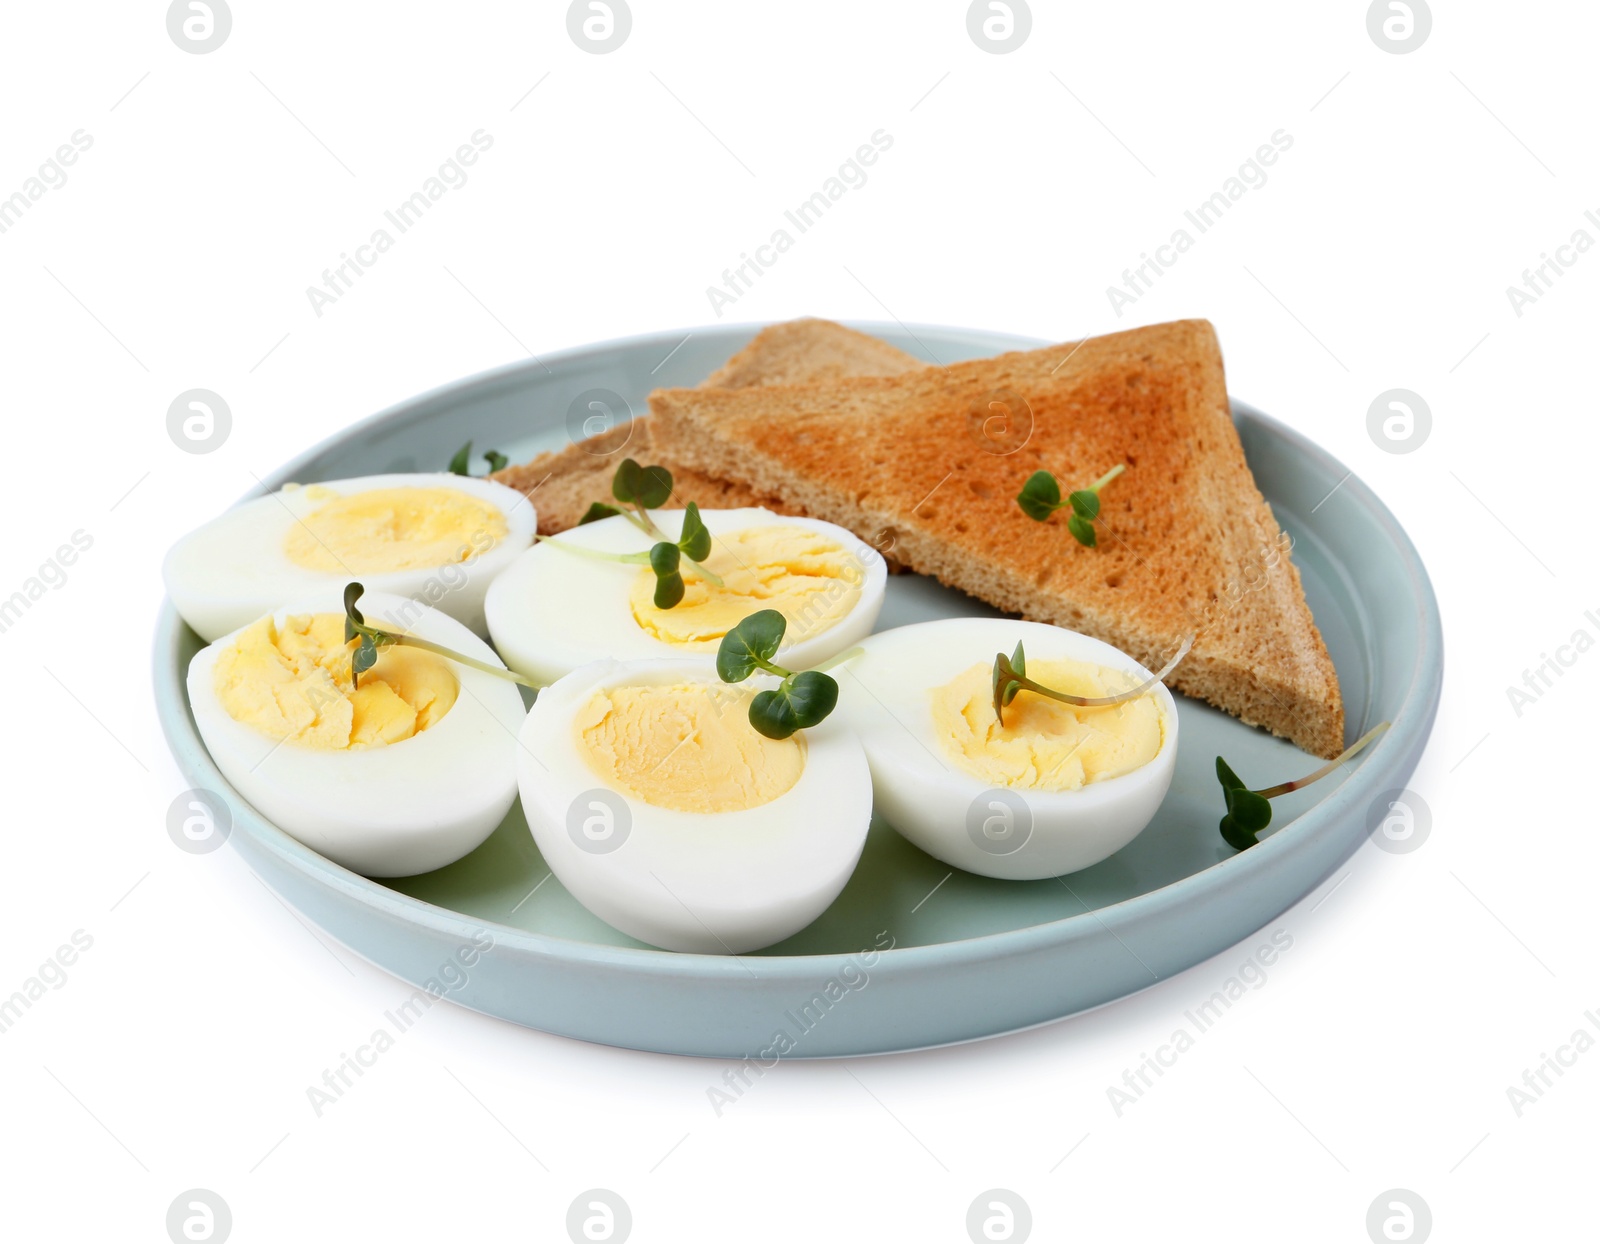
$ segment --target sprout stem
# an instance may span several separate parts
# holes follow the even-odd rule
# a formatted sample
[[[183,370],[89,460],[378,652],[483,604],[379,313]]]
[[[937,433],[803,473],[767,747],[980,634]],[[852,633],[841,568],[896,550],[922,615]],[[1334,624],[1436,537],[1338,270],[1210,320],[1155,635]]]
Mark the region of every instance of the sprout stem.
[[[533,688],[540,685],[514,671],[469,657],[441,645],[411,635],[376,630],[371,632],[378,642],[387,642],[395,645],[415,647],[477,670]]]
[[[995,705],[997,717],[1003,726],[1003,709],[1006,697],[1005,688],[1009,684],[1076,707],[1110,707],[1138,699],[1167,677],[1187,655],[1197,637],[1191,634],[1184,639],[1177,652],[1162,669],[1130,690],[1106,697],[1085,697],[1057,691],[1037,683],[1027,677],[1014,671],[1009,658],[997,653],[996,662],[1000,672],[995,681]]]
[[[649,552],[623,554],[608,552],[557,539],[557,537],[540,535],[535,537],[538,542],[551,544],[566,551],[595,560],[601,560],[629,564],[649,564]]]
[[[1389,728],[1390,722],[1384,721],[1375,726],[1339,755],[1309,775],[1254,792],[1264,798],[1272,798],[1300,789],[1326,776],[1362,750],[1373,740]]]
[[[1112,468],[1091,486],[1091,491],[1098,492],[1110,482],[1119,476],[1126,469],[1124,464],[1119,463]]]
[[[717,575],[707,569],[703,563],[694,561],[686,558],[694,569],[694,573],[707,582],[718,588],[724,587],[724,581]]]
[[[550,535],[536,535],[535,540],[541,543],[550,543],[561,549],[593,559],[626,564],[649,565],[650,555],[648,551],[626,554],[610,553],[567,542]],[[701,563],[685,558],[699,577],[719,588],[724,587],[724,581]],[[665,538],[653,524],[648,530],[631,514],[626,511],[619,512],[642,531]]]
[[[636,505],[633,513],[626,509],[622,511],[623,516],[627,518],[642,531],[658,540],[667,540],[666,536],[654,522],[649,513],[644,507]]]
[[[856,658],[864,653],[864,648],[858,645],[841,652],[811,668],[818,672],[826,672]]]
[[[408,634],[386,631],[362,625],[358,635],[370,637],[378,647],[395,646],[408,646],[424,650],[454,662],[537,690],[541,685],[509,669],[488,663],[466,656],[444,646]],[[358,638],[349,643],[359,644]]]
[[[793,677],[794,672],[763,658],[756,657],[752,659],[757,667],[776,676],[787,679]]]

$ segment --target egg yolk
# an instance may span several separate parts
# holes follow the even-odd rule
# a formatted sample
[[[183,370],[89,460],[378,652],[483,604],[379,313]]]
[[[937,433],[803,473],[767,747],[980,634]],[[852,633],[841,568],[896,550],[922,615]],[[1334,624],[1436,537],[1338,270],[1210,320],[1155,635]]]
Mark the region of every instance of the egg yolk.
[[[463,561],[492,547],[509,532],[504,515],[492,504],[455,489],[443,487],[395,487],[335,496],[289,529],[284,548],[289,560],[306,569],[333,574],[368,574],[432,568]],[[312,487],[306,494],[317,500],[329,490]]]
[[[670,610],[659,609],[652,603],[657,579],[649,568],[641,571],[631,587],[630,604],[638,625],[659,640],[686,649],[714,649],[728,631],[754,611],[774,608],[788,619],[787,644],[826,632],[852,611],[860,597],[864,578],[863,566],[842,546],[822,533],[803,527],[775,525],[750,528],[716,537],[705,567],[723,581],[720,587],[700,577],[686,559],[680,566],[686,585],[683,599]]]
[[[994,786],[1049,791],[1067,791],[1133,771],[1155,758],[1163,743],[1163,722],[1158,702],[1152,694],[1120,705],[1098,708],[1070,706],[1024,689],[1006,707],[1003,727],[995,718],[991,666],[978,663],[931,693],[931,710],[936,736],[945,755],[964,771]],[[1029,660],[1026,673],[1037,681],[1061,692],[1088,697],[1113,696],[1138,684],[1130,674],[1087,663]]]
[[[742,811],[771,802],[794,786],[805,767],[804,745],[798,736],[776,741],[757,733],[748,721],[748,706],[754,692],[692,683],[617,687],[597,692],[578,713],[574,726],[578,749],[596,775],[650,805],[690,813]]]
[[[233,719],[269,737],[320,750],[340,750],[382,746],[415,736],[438,722],[452,707],[458,695],[457,679],[447,660],[418,649],[399,645],[381,648],[375,665],[360,675],[359,686],[351,687],[351,647],[345,643],[343,614],[288,616],[280,628],[270,616],[250,625],[217,657],[212,681],[220,703]]]

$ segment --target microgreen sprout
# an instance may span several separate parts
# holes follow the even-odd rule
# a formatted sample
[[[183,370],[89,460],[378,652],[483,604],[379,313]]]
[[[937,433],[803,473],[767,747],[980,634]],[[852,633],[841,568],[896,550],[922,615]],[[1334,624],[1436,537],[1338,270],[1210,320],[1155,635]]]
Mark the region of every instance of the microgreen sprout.
[[[471,476],[470,466],[472,441],[468,440],[451,458],[447,469],[449,473],[464,476]],[[488,465],[490,474],[502,470],[509,464],[509,458],[496,450],[489,450],[482,455]]]
[[[695,574],[718,588],[724,584],[721,578],[703,565],[712,550],[712,540],[694,501],[687,504],[678,540],[669,541],[648,512],[665,504],[672,494],[672,474],[663,466],[642,467],[630,457],[619,466],[612,481],[612,495],[628,509],[594,501],[579,521],[580,526],[611,517],[622,517],[656,541],[648,551],[630,554],[605,553],[547,537],[537,537],[576,553],[602,560],[649,565],[658,579],[653,599],[656,608],[671,609],[682,600],[686,587],[680,568],[683,557],[693,564]]]
[[[1049,471],[1039,470],[1028,478],[1017,498],[1018,505],[1028,517],[1040,522],[1047,521],[1052,513],[1059,509],[1070,508],[1072,512],[1067,521],[1069,531],[1080,544],[1090,548],[1096,547],[1097,539],[1094,522],[1100,511],[1099,492],[1126,469],[1124,464],[1118,464],[1087,488],[1074,491],[1063,502],[1059,483]]]
[[[422,638],[401,632],[383,630],[367,623],[357,604],[364,591],[363,584],[351,582],[345,586],[343,597],[345,613],[345,640],[348,645],[359,640],[352,652],[351,665],[352,688],[358,684],[359,675],[375,665],[381,648],[400,645],[418,648],[466,666],[530,687],[538,687],[536,683],[511,670],[466,656]]]
[[[647,550],[631,553],[610,553],[547,536],[535,537],[540,541],[592,559],[649,566],[657,578],[653,601],[658,609],[671,609],[684,598],[686,587],[680,568],[682,559],[686,558],[694,565],[696,574],[719,587],[723,581],[700,564],[711,553],[711,537],[700,515],[697,503],[690,501],[685,509],[680,535],[677,541],[662,539]],[[620,514],[624,517],[632,517],[618,510],[608,514],[595,511],[609,508],[596,503],[581,522],[590,522]]]
[[[1227,811],[1220,821],[1221,834],[1228,845],[1239,851],[1258,845],[1258,834],[1270,824],[1272,812],[1269,800],[1302,788],[1326,776],[1359,752],[1390,726],[1386,720],[1374,727],[1338,756],[1307,776],[1259,790],[1250,790],[1219,755],[1216,759],[1216,772],[1223,789]]]
[[[783,639],[787,623],[783,613],[769,609],[750,614],[723,636],[716,659],[717,674],[725,683],[738,684],[760,670],[783,678],[778,688],[762,691],[752,698],[748,715],[752,727],[764,736],[781,740],[792,736],[797,730],[817,725],[831,713],[838,700],[838,683],[821,670],[792,671],[771,661]]]
[[[1002,653],[996,655],[992,673],[993,699],[997,720],[1004,726],[1004,710],[1020,691],[1029,691],[1076,707],[1108,707],[1138,699],[1167,677],[1185,657],[1194,643],[1195,636],[1191,635],[1184,640],[1176,654],[1161,670],[1130,690],[1103,697],[1086,697],[1058,691],[1045,686],[1027,677],[1025,653],[1021,641],[1009,658]]]
[[[620,516],[623,512],[615,507],[599,501],[593,503],[579,520],[578,526],[584,525],[610,517]]]
[[[659,539],[665,539],[664,535],[650,517],[648,510],[664,506],[672,494],[673,476],[667,468],[657,465],[642,467],[635,459],[627,458],[619,466],[612,480],[612,493],[615,499],[633,509],[618,511],[642,531]]]

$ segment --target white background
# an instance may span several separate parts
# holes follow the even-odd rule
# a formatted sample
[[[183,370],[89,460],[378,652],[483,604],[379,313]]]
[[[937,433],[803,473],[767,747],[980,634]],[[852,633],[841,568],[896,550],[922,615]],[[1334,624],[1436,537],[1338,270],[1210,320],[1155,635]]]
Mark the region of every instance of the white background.
[[[631,38],[607,56],[578,49],[560,4],[235,3],[231,37],[209,55],[175,47],[160,3],[8,4],[0,33],[0,196],[18,189],[78,129],[94,144],[0,239],[0,361],[7,459],[0,597],[18,587],[79,528],[94,541],[66,578],[0,637],[8,750],[0,995],[9,994],[79,928],[94,944],[0,1042],[7,1237],[158,1241],[179,1191],[213,1189],[232,1207],[235,1240],[563,1240],[566,1207],[584,1188],[612,1188],[632,1206],[635,1240],[966,1240],[966,1207],[986,1188],[1011,1189],[1031,1205],[1035,1238],[1363,1241],[1373,1198],[1398,1186],[1427,1200],[1440,1241],[1575,1238],[1563,1224],[1591,1208],[1600,1053],[1587,1052],[1518,1117],[1506,1093],[1600,1008],[1594,912],[1593,699],[1600,656],[1586,655],[1520,717],[1506,691],[1600,609],[1591,536],[1599,254],[1589,252],[1518,316],[1505,290],[1600,211],[1593,124],[1594,5],[1437,3],[1427,43],[1397,56],[1368,38],[1365,3],[1036,4],[1031,38],[1008,56],[976,47],[961,3],[635,4]],[[305,1093],[406,991],[298,921],[230,851],[187,856],[166,837],[164,811],[183,783],[154,723],[147,656],[164,548],[288,457],[362,416],[427,388],[537,351],[714,321],[706,290],[879,128],[894,144],[856,188],[727,314],[730,321],[818,315],[963,324],[1061,339],[1187,315],[1216,322],[1234,392],[1314,437],[1378,490],[1420,546],[1444,610],[1448,669],[1439,725],[1411,785],[1433,809],[1432,837],[1407,856],[1363,846],[1329,883],[1253,940],[1125,1002],[1027,1034],[932,1053],[781,1067],[719,1118],[705,1096],[721,1065],[596,1048],[438,1007],[320,1120]],[[478,129],[494,144],[446,199],[319,318],[304,292]],[[1119,1118],[1106,1094],[1277,927],[1294,938],[1266,980]],[[1254,189],[1119,319],[1105,291],[1279,129],[1294,144]],[[194,386],[225,396],[235,427],[216,453],[182,454],[164,428],[168,403]],[[1368,404],[1394,386],[1426,398],[1434,430],[1416,453],[1386,453],[1367,435]]]

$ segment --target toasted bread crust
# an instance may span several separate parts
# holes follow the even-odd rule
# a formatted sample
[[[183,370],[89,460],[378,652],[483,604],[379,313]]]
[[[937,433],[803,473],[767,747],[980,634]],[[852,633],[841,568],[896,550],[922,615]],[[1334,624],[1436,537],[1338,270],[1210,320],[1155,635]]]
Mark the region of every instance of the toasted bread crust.
[[[1279,526],[1255,485],[1229,414],[1220,350],[1209,322],[1181,321],[1041,350],[876,378],[738,390],[658,390],[650,398],[657,455],[711,477],[735,479],[808,514],[842,524],[911,567],[1011,612],[1092,634],[1159,668],[1188,633],[1197,635],[1193,651],[1171,678],[1172,685],[1328,758],[1343,750],[1343,709],[1336,674],[1311,615]],[[1016,493],[1033,470],[1049,469],[1066,490],[1085,487],[1119,462],[1129,469],[1102,493],[1099,548],[1082,548],[1070,537],[1062,513],[1041,524],[1027,519],[1016,506]]]
[[[609,499],[612,475],[624,455],[663,465],[674,473],[673,507],[694,501],[703,508],[764,507],[784,514],[801,512],[728,477],[720,478],[675,461],[653,444],[649,417],[641,415],[630,423],[494,473],[491,478],[528,495],[536,507],[540,535],[557,534],[575,526],[594,501]],[[767,326],[700,386],[744,388],[775,384],[793,384],[854,376],[898,374],[925,366],[920,361],[878,339],[826,320],[808,318]]]
[[[761,506],[779,513],[796,513],[780,501],[760,495],[746,485],[716,478],[668,459],[653,446],[651,419],[641,416],[615,430],[538,456],[524,464],[508,467],[490,477],[525,494],[536,504],[538,533],[553,536],[576,525],[593,502],[611,500],[612,477],[624,456],[667,466],[673,475],[673,496],[668,506],[679,509],[692,500],[705,510]]]
[[[892,376],[920,369],[927,364],[874,337],[824,319],[804,318],[768,326],[757,333],[750,343],[698,386],[739,389],[772,385],[807,384],[865,376]]]

